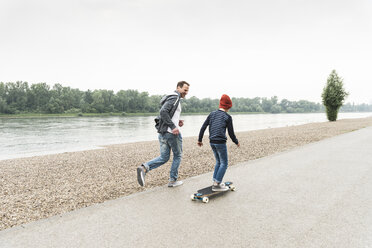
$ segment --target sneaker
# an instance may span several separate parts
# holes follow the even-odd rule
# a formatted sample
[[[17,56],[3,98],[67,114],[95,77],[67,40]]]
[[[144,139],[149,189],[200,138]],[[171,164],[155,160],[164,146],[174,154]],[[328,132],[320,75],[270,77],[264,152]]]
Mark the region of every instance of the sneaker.
[[[212,187],[212,191],[226,191],[230,189],[223,183],[219,183],[221,184],[213,185]]]
[[[145,173],[146,175],[145,169],[143,165],[140,165],[137,169],[137,177],[138,183],[142,186],[146,185],[145,184]]]
[[[168,183],[168,187],[176,187],[181,185],[184,183],[181,181],[171,181]]]

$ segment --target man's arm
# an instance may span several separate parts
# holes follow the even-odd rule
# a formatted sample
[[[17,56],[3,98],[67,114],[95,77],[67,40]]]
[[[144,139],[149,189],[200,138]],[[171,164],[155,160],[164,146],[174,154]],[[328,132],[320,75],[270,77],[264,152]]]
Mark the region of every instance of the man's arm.
[[[172,116],[170,116],[170,111],[172,110],[173,106],[176,101],[178,97],[176,96],[172,97],[169,97],[163,105],[161,109],[160,110],[160,116],[161,120],[164,124],[172,129],[172,130],[176,128],[176,126],[172,121]]]

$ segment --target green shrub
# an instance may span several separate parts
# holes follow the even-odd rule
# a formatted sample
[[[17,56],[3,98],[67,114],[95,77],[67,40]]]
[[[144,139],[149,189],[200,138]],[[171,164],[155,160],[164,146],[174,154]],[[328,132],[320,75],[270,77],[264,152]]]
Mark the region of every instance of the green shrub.
[[[69,109],[65,111],[63,111],[67,114],[76,114],[81,113],[81,109],[76,108],[72,108],[70,109]]]
[[[345,100],[349,93],[346,92],[343,87],[343,79],[338,76],[337,72],[334,69],[329,76],[327,80],[327,83],[323,90],[322,97],[322,101],[324,105],[326,110],[327,118],[330,121],[336,121],[337,119],[338,112],[340,108],[343,104]]]

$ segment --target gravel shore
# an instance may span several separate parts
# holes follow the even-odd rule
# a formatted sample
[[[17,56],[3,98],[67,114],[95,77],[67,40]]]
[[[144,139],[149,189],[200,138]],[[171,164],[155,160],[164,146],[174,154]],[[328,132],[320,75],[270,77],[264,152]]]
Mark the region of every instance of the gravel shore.
[[[103,149],[50,155],[0,161],[0,230],[81,208],[138,192],[154,187],[167,184],[168,179],[170,162],[146,175],[146,187],[140,187],[137,182],[136,173],[136,166],[159,155],[159,148],[158,141],[151,141],[107,146]],[[282,151],[344,133],[349,132],[372,125],[372,117],[356,119],[345,119],[334,122],[325,122],[236,133],[242,147],[238,148],[230,141],[228,142],[229,158],[229,167],[242,162],[264,157]],[[197,137],[183,138],[183,159],[180,167],[179,174],[181,180],[190,177],[212,171],[214,167],[214,158],[208,143],[208,137],[204,136],[204,147],[197,147]]]

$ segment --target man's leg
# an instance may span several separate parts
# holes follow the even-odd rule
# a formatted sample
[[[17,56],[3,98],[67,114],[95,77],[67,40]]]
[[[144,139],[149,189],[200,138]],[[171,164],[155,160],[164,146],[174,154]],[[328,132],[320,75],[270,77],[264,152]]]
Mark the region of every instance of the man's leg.
[[[168,144],[167,137],[166,139],[165,135],[159,134],[158,139],[159,139],[160,149],[160,156],[139,166],[137,169],[137,175],[138,183],[142,186],[146,185],[145,184],[145,175],[147,172],[160,166],[168,161],[170,156],[170,147]]]
[[[182,184],[182,183],[183,182],[179,181],[175,184],[178,178],[178,170],[181,162],[182,156],[182,138],[181,134],[177,135],[169,134],[169,144],[173,152],[173,159],[170,171],[170,179],[169,177],[170,184],[167,186],[173,187]]]
[[[149,171],[155,169],[164,164],[169,160],[170,156],[170,151],[171,147],[168,142],[168,136],[166,136],[170,133],[167,133],[163,134],[159,134],[158,139],[159,139],[160,149],[160,156],[149,161],[143,164],[147,171]]]

